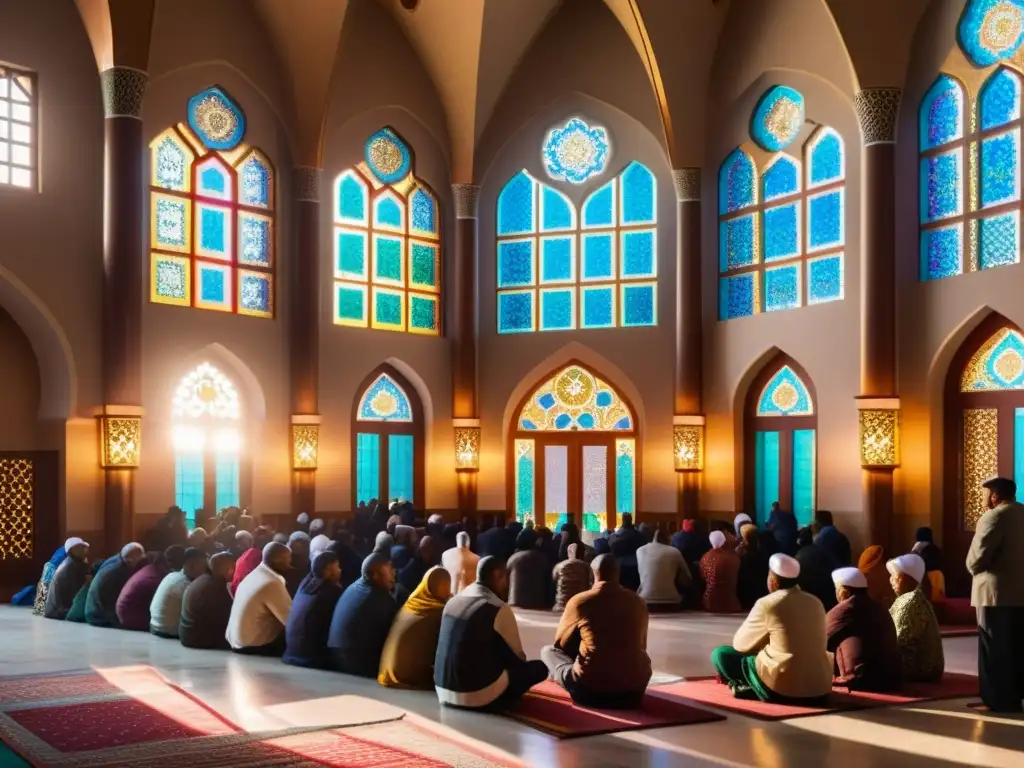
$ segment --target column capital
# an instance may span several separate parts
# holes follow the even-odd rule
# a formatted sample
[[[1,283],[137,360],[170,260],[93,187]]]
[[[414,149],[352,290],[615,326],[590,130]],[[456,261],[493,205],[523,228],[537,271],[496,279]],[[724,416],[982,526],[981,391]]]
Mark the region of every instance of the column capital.
[[[701,198],[701,168],[683,168],[681,169],[673,169],[672,173],[677,202],[699,202]]]
[[[117,66],[105,70],[100,73],[105,119],[126,117],[140,120],[144,96],[148,81],[148,74],[144,71],[129,67]]]
[[[293,187],[295,200],[301,202],[320,202],[320,193],[322,173],[321,169],[309,166],[296,166],[293,170]]]
[[[897,119],[902,95],[902,89],[893,87],[864,88],[855,95],[854,105],[862,133],[864,147],[876,144],[894,144],[896,140]]]
[[[480,185],[456,183],[452,185],[456,217],[458,219],[478,219],[478,202],[480,189]]]

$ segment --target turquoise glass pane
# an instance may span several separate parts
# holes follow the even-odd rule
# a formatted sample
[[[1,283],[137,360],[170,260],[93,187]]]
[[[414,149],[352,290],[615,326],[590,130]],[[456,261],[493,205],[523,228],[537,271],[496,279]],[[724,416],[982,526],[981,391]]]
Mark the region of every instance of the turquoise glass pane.
[[[377,202],[375,208],[375,217],[377,225],[398,228],[402,226],[402,209],[396,200],[391,197],[385,197]]]
[[[541,292],[540,330],[569,330],[575,326],[573,301],[574,289],[560,289],[558,290],[546,290]]]
[[[613,234],[595,234],[582,236],[583,257],[582,264],[582,278],[587,279],[614,279],[613,251],[614,245]]]
[[[395,281],[402,281],[402,240],[395,238],[376,236],[375,241],[375,277]]]
[[[516,461],[516,487],[515,491],[516,503],[516,519],[521,523],[525,523],[528,518],[532,519],[534,515],[535,479],[533,451],[522,451]]]
[[[342,231],[337,233],[337,269],[340,274],[346,276],[351,276],[365,279],[366,274],[367,236],[361,233]]]
[[[519,171],[504,187],[498,198],[497,233],[501,235],[535,232],[534,189],[534,181],[523,171]]]
[[[939,279],[960,274],[963,270],[963,232],[961,223],[950,227],[922,231],[920,237],[920,245],[921,281]]]
[[[221,253],[226,252],[226,215],[224,211],[207,208],[202,208],[200,218],[200,243],[203,250]]]
[[[1018,263],[1020,251],[1019,228],[1019,214],[1017,210],[1006,214],[980,220],[979,227],[979,264],[981,269]]]
[[[652,326],[656,324],[655,309],[655,285],[623,285],[622,290],[622,326]]]
[[[813,249],[828,247],[843,244],[843,195],[841,191],[836,191],[811,198],[808,203],[809,217],[809,247]]]
[[[410,282],[415,285],[437,287],[437,250],[436,246],[413,242],[410,242]]]
[[[380,498],[380,439],[378,434],[357,433],[356,450],[356,478],[357,504]]]
[[[196,522],[195,511],[204,507],[204,456],[200,453],[183,453],[176,456],[175,471],[175,504],[184,511],[190,528],[194,527]]]
[[[654,230],[626,232],[622,234],[622,246],[621,273],[622,278],[649,277],[655,276],[655,237]]]
[[[739,149],[735,149],[726,159],[721,166],[719,177],[719,213],[724,214],[739,210],[757,203],[756,189],[757,183],[757,173],[752,159],[745,153]]]
[[[402,313],[403,297],[401,294],[389,293],[381,291],[374,291],[374,322],[390,325],[400,325],[402,322]]]
[[[755,237],[755,221],[756,213],[734,219],[720,222],[720,271],[726,271],[754,264],[756,260]]]
[[[800,186],[799,169],[796,161],[782,154],[764,173],[762,181],[764,201],[768,201],[793,194],[799,191]]]
[[[764,307],[766,312],[796,308],[800,305],[800,289],[799,280],[800,268],[798,264],[794,264],[765,270],[764,282],[765,290]]]
[[[412,217],[412,228],[418,231],[436,234],[438,230],[436,206],[432,198],[421,189],[417,189],[411,197]]]
[[[225,275],[223,271],[219,269],[200,269],[200,286],[201,284],[200,297],[204,302],[223,303],[226,301],[225,294]]]
[[[1017,119],[1020,115],[1021,90],[1019,77],[1004,68],[1000,68],[987,80],[981,92],[981,129],[986,130],[1002,125]]]
[[[205,167],[200,174],[200,182],[203,190],[223,195],[226,190],[226,178],[223,170],[217,167]]]
[[[808,261],[807,270],[807,290],[808,304],[822,303],[843,298],[844,283],[843,262],[843,256],[839,254]]]
[[[411,328],[434,331],[438,330],[437,301],[418,296],[414,294],[409,294],[409,323]]]
[[[541,188],[543,217],[542,221],[542,231],[562,229],[570,229],[573,225],[573,212],[567,199],[550,187],[543,184]]]
[[[1014,474],[1013,478],[1018,488],[1024,488],[1024,408],[1019,407],[1015,409],[1014,422],[1014,454],[1013,458],[1014,470]]]
[[[756,521],[759,526],[764,526],[767,522],[772,503],[779,500],[780,436],[778,431],[758,431],[755,435],[755,503]]]
[[[351,175],[347,175],[340,181],[338,196],[338,214],[340,218],[358,222],[365,222],[367,218],[367,192],[365,187]]]
[[[813,414],[813,402],[807,387],[790,366],[785,365],[775,373],[763,390],[758,401],[756,416],[786,416],[809,415]]]
[[[499,241],[497,245],[498,253],[498,288],[506,287],[529,286],[535,282],[534,267],[534,239],[527,240]]]
[[[797,203],[779,207],[767,209],[764,213],[764,258],[765,262],[797,256],[800,252],[799,237],[799,220]]]
[[[655,220],[655,180],[653,175],[646,167],[639,163],[633,161],[623,172],[621,178],[621,192],[622,224],[653,223]]]
[[[498,293],[498,333],[516,333],[533,331],[533,306],[534,296],[533,292],[515,293]]]
[[[342,286],[337,286],[337,317],[342,320],[365,321],[366,317],[366,294],[365,289],[349,288]]]
[[[588,328],[612,327],[614,323],[614,287],[602,287],[600,288],[582,288],[582,328]]]
[[[541,282],[562,282],[572,280],[574,271],[573,256],[573,238],[567,237],[565,238],[546,238],[541,240],[542,263],[541,272]]]
[[[927,93],[921,104],[919,119],[919,146],[922,151],[945,144],[961,137],[963,133],[964,99],[963,90],[959,83],[949,76],[941,75]]]
[[[583,224],[588,227],[609,226],[614,226],[614,181],[608,183],[597,190],[587,198],[583,210]]]
[[[413,485],[414,439],[412,435],[394,435],[389,435],[388,486],[388,498],[413,501]]]
[[[239,461],[237,455],[231,454],[218,454],[216,460],[216,506],[218,511],[228,506],[240,506],[239,481]]]
[[[813,149],[811,154],[810,177],[811,185],[823,184],[843,179],[843,151],[842,142],[838,135],[831,131],[822,136]]]
[[[793,512],[800,526],[806,526],[812,522],[815,503],[815,429],[796,430],[792,433],[793,447]]]
[[[726,320],[753,315],[756,310],[755,304],[757,298],[756,293],[758,276],[755,272],[729,277],[721,278],[719,286],[719,316],[721,320]]]
[[[981,169],[981,204],[983,208],[1019,199],[1020,193],[1020,133],[1017,129],[1006,134],[982,140],[980,161]]]
[[[616,461],[616,510],[618,515],[635,512],[635,469],[634,458],[632,454],[623,452],[618,455]]]

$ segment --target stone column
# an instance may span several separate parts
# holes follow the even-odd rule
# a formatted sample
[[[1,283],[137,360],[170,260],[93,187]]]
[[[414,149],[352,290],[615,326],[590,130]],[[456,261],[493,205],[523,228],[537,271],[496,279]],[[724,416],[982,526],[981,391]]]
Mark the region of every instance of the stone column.
[[[454,274],[449,284],[454,292],[452,322],[448,332],[452,342],[452,382],[453,452],[454,448],[454,429],[459,425],[465,426],[472,421],[479,427],[477,384],[477,306],[478,202],[480,186],[472,184],[452,184],[452,190],[456,216]],[[459,471],[457,475],[457,505],[460,513],[474,515],[477,510],[477,471]]]
[[[128,67],[113,67],[100,73],[105,117],[105,141],[102,344],[102,382],[105,412],[141,411],[141,315],[144,290],[145,240],[146,186],[144,178],[144,145],[141,112],[148,77],[145,72]],[[105,553],[110,553],[134,537],[133,520],[134,469],[105,465]]]
[[[312,517],[316,510],[316,489],[315,485],[320,423],[318,404],[319,364],[320,262],[319,255],[321,168],[301,166],[293,169],[293,185],[295,200],[295,248],[290,283],[288,317],[289,368],[292,417],[292,512],[296,515],[305,511]]]
[[[861,371],[860,392],[862,398],[884,398],[897,404],[896,326],[895,321],[895,147],[897,119],[902,93],[899,88],[868,88],[856,94],[855,107],[862,133],[864,150],[863,163],[865,221],[861,263]],[[892,534],[893,500],[893,468],[864,469],[863,482],[865,505],[868,515],[869,543],[888,545]]]
[[[682,427],[692,435],[699,434],[701,451],[704,443],[702,392],[702,297],[701,274],[701,170],[697,168],[673,169],[677,216],[676,279],[676,349],[674,373],[674,430],[678,433]],[[695,516],[699,507],[700,470],[690,469],[678,472],[678,511],[682,516]],[[678,469],[679,465],[678,457],[673,457]]]

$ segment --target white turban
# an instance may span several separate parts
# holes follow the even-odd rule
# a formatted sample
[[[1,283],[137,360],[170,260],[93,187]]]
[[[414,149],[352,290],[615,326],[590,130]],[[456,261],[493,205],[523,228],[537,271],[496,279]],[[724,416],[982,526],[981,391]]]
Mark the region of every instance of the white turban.
[[[865,576],[858,568],[852,567],[845,567],[837,569],[832,572],[832,579],[836,587],[843,586],[853,588],[867,588],[868,584]]]
[[[310,538],[308,534],[302,531],[294,531],[287,539],[287,543],[290,544],[297,540],[303,540],[309,542]]]
[[[749,515],[745,513],[739,513],[734,520],[734,528],[737,535],[739,535],[744,524],[753,523]]]
[[[240,530],[235,533],[235,538],[236,542],[248,541],[250,545],[253,540],[253,535],[248,531],[244,530]]]
[[[310,547],[310,557],[315,556],[316,554],[325,550],[329,547],[332,542],[330,538],[325,535],[321,534],[316,536],[311,540]]]
[[[307,524],[309,521],[309,517],[307,513],[303,512],[297,516],[297,522],[301,525]]]
[[[427,520],[428,524],[435,525],[439,524],[443,525],[444,521],[443,516],[435,513],[431,515]]]
[[[886,567],[890,574],[905,573],[920,584],[924,578],[926,570],[925,562],[919,555],[911,553],[899,556],[887,562]]]
[[[64,545],[64,549],[67,554],[76,546],[83,545],[87,547],[90,545],[82,539],[78,537],[70,537],[65,541]]]
[[[719,530],[709,533],[709,541],[714,549],[718,549],[724,546],[726,542],[725,534]]]
[[[134,551],[145,553],[145,551],[142,545],[136,542],[130,542],[122,547],[120,551],[121,558],[125,558]]]
[[[795,558],[784,554],[779,553],[771,556],[769,560],[769,567],[771,571],[781,578],[790,579],[797,579],[800,574],[800,564]]]

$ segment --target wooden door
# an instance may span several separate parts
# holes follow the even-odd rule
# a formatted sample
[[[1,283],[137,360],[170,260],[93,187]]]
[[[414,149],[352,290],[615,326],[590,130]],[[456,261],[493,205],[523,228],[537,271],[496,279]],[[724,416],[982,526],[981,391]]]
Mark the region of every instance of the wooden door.
[[[5,600],[23,587],[38,581],[43,567],[63,540],[63,535],[59,528],[58,502],[58,451],[46,452],[0,452],[0,599]]]

